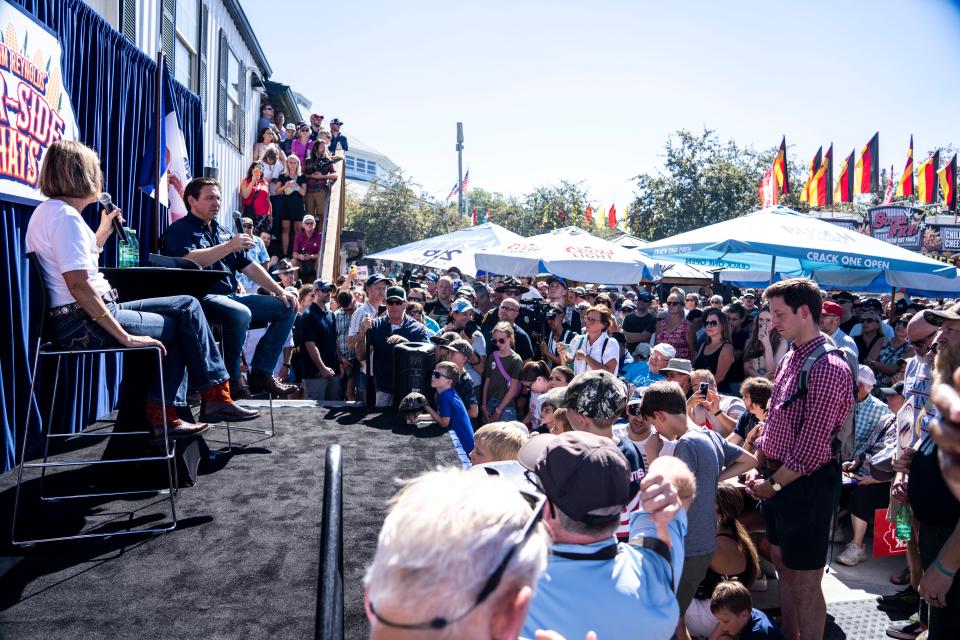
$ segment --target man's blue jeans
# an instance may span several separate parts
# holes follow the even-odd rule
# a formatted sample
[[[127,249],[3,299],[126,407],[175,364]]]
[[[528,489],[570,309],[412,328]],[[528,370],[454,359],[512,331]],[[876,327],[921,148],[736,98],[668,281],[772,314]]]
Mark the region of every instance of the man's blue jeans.
[[[120,325],[131,335],[148,336],[160,340],[167,349],[167,354],[162,360],[165,399],[168,404],[186,405],[186,387],[198,392],[227,380],[227,373],[202,309],[195,298],[188,296],[173,296],[120,303],[108,302],[107,308]],[[119,346],[115,340],[83,310],[56,319],[53,325],[53,336],[58,344],[71,348],[98,348]],[[154,376],[147,397],[156,403],[161,401],[159,376]]]
[[[268,322],[269,326],[257,346],[250,369],[265,375],[272,375],[295,320],[296,312],[285,305],[282,299],[272,296],[256,294],[242,295],[206,295],[201,303],[209,323],[222,325],[223,360],[231,379],[238,379],[240,375],[240,359],[247,332],[251,322]]]

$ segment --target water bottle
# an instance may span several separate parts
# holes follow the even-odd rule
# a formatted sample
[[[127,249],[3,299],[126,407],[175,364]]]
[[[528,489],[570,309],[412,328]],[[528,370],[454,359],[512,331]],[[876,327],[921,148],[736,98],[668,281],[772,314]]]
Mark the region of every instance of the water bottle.
[[[911,510],[908,504],[901,503],[898,507],[895,514],[895,537],[899,540],[908,542],[911,538]]]
[[[139,244],[135,231],[129,228],[124,228],[129,242],[126,244],[120,243],[119,250],[118,264],[119,268],[127,268],[139,266]]]

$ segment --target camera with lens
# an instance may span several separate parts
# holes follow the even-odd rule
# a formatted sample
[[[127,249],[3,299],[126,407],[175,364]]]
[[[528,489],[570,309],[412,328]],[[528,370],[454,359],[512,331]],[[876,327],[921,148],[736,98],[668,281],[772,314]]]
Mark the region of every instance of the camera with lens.
[[[309,160],[306,165],[306,174],[311,175],[315,173],[329,173],[329,168],[335,161],[331,159],[319,158]]]

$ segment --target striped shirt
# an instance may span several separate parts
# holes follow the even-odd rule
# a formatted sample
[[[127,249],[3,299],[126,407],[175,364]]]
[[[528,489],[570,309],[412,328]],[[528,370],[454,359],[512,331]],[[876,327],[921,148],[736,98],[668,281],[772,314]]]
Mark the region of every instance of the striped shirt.
[[[854,403],[852,379],[849,366],[841,355],[832,352],[816,361],[808,376],[808,390],[806,396],[798,399],[785,409],[782,404],[798,389],[800,373],[807,356],[827,340],[822,335],[786,353],[778,368],[769,405],[769,412],[763,432],[756,442],[757,447],[770,459],[778,460],[795,472],[805,475],[811,474],[832,459],[832,438],[841,428]]]
[[[341,307],[334,312],[334,316],[337,333],[337,341],[339,354],[343,357],[350,359],[355,357],[352,350],[348,347],[349,330],[352,317],[354,311],[346,311]]]

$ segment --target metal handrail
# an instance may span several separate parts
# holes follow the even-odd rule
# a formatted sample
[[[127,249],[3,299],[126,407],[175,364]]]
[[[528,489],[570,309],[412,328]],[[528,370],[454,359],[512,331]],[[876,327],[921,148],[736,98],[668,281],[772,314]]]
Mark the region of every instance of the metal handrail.
[[[323,492],[319,572],[315,620],[315,639],[320,640],[344,640],[344,588],[343,565],[343,487],[342,452],[340,444],[333,444],[327,447],[324,474],[324,488]]]

